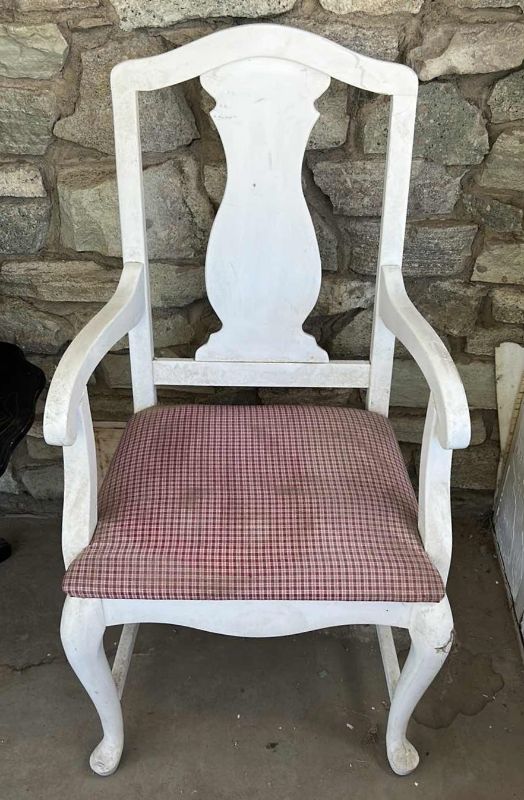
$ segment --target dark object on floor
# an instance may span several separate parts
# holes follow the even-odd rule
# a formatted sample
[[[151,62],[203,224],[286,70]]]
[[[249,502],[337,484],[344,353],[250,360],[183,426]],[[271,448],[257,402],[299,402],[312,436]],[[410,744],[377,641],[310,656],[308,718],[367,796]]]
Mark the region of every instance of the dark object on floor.
[[[12,453],[19,442],[24,438],[34,421],[36,402],[45,385],[45,375],[41,369],[27,361],[21,349],[12,344],[0,342],[0,476],[5,472]],[[0,538],[0,561],[7,559],[11,553],[11,547],[6,540]]]
[[[0,342],[0,476],[5,471],[11,455],[16,446],[26,435],[34,421],[36,402],[45,385],[45,375],[41,369],[27,361],[21,349],[11,344]]]
[[[0,537],[0,562],[6,560],[11,554],[11,547],[10,543],[6,540]]]

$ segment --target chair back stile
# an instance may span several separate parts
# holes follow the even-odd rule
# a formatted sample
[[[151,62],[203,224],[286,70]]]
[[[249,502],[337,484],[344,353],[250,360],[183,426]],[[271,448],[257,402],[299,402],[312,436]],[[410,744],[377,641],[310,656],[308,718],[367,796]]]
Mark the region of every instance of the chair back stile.
[[[156,385],[335,386],[367,388],[367,408],[387,416],[395,338],[380,320],[380,266],[388,264],[401,265],[407,205],[418,79],[409,68],[362,56],[310,33],[278,25],[242,26],[208,36],[172,52],[121,63],[111,73],[123,262],[138,261],[144,265],[145,305],[142,321],[128,334],[135,411],[156,404]],[[160,89],[196,77],[217,102],[212,114],[223,142],[227,165],[227,186],[210,234],[206,258],[206,286],[209,299],[223,325],[197,351],[195,359],[155,359],[151,318],[138,106],[138,92]],[[308,138],[318,115],[314,101],[327,90],[331,77],[371,92],[391,95],[391,107],[377,276],[377,296],[369,361],[329,361],[328,355],[301,326],[317,301],[321,279],[321,263],[315,234],[301,186],[301,166]]]
[[[145,209],[139,119],[138,95],[132,84],[115,86],[112,82],[112,92],[117,180],[123,263],[137,262],[143,265],[143,286],[144,308],[143,315],[137,326],[129,332],[129,345],[134,407],[135,412],[156,404],[156,389],[153,377],[153,366],[154,352],[145,215]]]
[[[414,95],[395,95],[391,98],[386,161],[376,285],[376,294],[371,341],[370,364],[370,381],[367,393],[366,409],[388,416],[395,343],[395,337],[382,321],[381,308],[381,287],[383,279],[382,267],[396,264],[401,268],[403,254],[416,112],[417,94]]]

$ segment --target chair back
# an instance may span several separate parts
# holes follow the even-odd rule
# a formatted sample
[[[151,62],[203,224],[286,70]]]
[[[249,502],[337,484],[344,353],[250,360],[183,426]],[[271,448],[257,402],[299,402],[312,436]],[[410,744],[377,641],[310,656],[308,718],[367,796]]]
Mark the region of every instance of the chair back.
[[[391,96],[391,106],[378,263],[378,282],[382,265],[401,264],[405,226],[418,81],[412,69],[362,56],[312,33],[274,24],[253,24],[226,29],[161,55],[119,63],[112,72],[117,172],[124,262],[143,262],[147,277],[147,248],[137,93],[161,89],[199,76],[202,85],[217,102],[211,113],[224,145],[227,168],[226,189],[213,224],[207,248],[205,273],[208,298],[223,325],[197,351],[194,359],[154,358],[149,293],[143,320],[129,336],[135,406],[137,410],[155,403],[155,385],[203,385],[363,387],[368,389],[368,408],[387,414],[394,340],[381,323],[377,308],[369,361],[330,361],[327,352],[301,327],[317,300],[321,282],[321,263],[313,223],[302,192],[301,171],[305,148],[318,114],[314,102],[327,90],[332,77],[360,89]]]

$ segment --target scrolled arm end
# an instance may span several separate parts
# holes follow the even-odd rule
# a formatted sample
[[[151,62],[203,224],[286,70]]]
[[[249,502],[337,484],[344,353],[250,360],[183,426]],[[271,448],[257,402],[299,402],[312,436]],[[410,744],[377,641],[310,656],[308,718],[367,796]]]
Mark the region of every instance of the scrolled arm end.
[[[77,435],[77,412],[90,376],[99,362],[122,336],[126,334],[138,323],[145,311],[145,297],[144,264],[137,262],[126,262],[118,287],[110,300],[80,332],[67,349],[54,375],[50,386],[44,414],[44,438],[49,445],[69,446],[73,444]]]
[[[77,434],[77,409],[71,401],[71,396],[66,394],[67,387],[61,377],[56,372],[49,390],[44,413],[43,427],[44,437],[47,444],[64,447],[74,444]]]
[[[434,395],[438,424],[438,435],[442,446],[446,449],[464,449],[470,444],[471,434],[471,426],[470,417],[466,394],[458,371],[452,362],[453,372],[453,379],[448,375],[446,386],[441,392],[435,391]]]

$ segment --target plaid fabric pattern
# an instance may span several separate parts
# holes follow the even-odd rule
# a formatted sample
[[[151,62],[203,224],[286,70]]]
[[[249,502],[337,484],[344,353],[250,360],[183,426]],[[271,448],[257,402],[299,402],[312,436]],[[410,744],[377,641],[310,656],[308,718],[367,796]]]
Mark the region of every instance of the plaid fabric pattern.
[[[303,406],[189,406],[155,407],[136,414],[128,424],[103,484],[99,499],[99,521],[91,543],[68,568],[63,584],[66,593],[82,597],[153,599],[278,599],[378,601],[439,601],[445,592],[442,581],[426,555],[417,531],[417,503],[396,438],[387,420],[375,413],[343,408]]]

